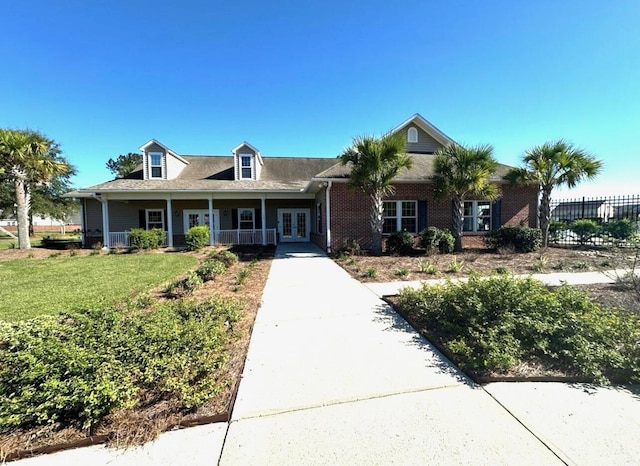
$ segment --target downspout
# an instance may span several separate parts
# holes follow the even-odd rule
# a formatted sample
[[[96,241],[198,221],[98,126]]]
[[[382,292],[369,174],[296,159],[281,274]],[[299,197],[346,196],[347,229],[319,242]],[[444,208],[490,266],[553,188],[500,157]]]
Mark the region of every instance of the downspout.
[[[327,253],[331,254],[331,212],[330,193],[332,185],[332,181],[328,181],[325,193],[326,222],[326,249]]]

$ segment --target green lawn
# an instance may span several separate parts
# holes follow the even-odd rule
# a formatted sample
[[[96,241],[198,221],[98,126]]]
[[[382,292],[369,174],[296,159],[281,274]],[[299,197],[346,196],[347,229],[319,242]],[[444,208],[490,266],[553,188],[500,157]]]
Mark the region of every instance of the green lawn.
[[[54,314],[67,310],[102,306],[106,306],[121,300],[135,292],[148,290],[182,273],[195,266],[196,260],[193,256],[177,253],[140,253],[130,254],[82,256],[63,256],[44,259],[23,259],[0,262],[0,319],[8,321],[24,320],[42,314]]]

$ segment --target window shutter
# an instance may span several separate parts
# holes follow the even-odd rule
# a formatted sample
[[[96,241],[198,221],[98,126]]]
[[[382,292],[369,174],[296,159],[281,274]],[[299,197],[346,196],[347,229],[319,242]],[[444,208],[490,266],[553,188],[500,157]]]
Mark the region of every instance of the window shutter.
[[[256,229],[261,229],[262,227],[262,222],[261,209],[256,208],[254,212],[255,218],[255,225]]]
[[[139,228],[146,229],[146,219],[145,210],[141,209],[140,211],[139,209]]]
[[[234,209],[231,209],[231,215],[232,225],[232,229],[238,229],[238,209]]]
[[[168,222],[172,220],[170,218],[168,215],[167,209],[164,209],[164,221],[163,230],[168,230]],[[170,213],[169,214],[170,216]]]
[[[501,211],[501,198],[492,203],[492,210],[491,229],[497,229],[502,226]]]
[[[418,200],[417,223],[417,227],[418,233],[422,232],[427,226],[427,200]]]

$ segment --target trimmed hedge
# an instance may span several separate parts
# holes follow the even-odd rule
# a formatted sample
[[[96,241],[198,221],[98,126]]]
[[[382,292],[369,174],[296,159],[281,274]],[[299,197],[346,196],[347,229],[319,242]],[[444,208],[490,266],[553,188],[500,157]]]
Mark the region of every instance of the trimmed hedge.
[[[532,228],[525,226],[503,226],[498,229],[491,231],[485,235],[484,240],[487,247],[494,250],[507,249],[512,249],[516,252],[524,253],[537,251],[542,245],[542,231],[537,228]]]
[[[129,238],[130,246],[134,249],[142,250],[153,249],[157,249],[163,246],[166,238],[165,232],[161,229],[153,228],[155,229],[147,230],[140,228],[136,228],[129,231]]]

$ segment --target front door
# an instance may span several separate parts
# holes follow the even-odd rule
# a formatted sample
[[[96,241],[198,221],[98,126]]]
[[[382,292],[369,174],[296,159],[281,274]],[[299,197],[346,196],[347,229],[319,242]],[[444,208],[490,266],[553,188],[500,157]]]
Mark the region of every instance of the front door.
[[[278,223],[279,239],[283,242],[305,242],[309,241],[310,229],[309,221],[310,215],[310,209],[278,209]]]
[[[198,226],[205,225],[211,227],[213,224],[214,238],[215,239],[220,227],[219,226],[219,209],[213,209],[213,222],[210,222],[208,209],[185,209],[183,213],[184,217],[184,232],[188,231],[188,229],[194,226]]]

